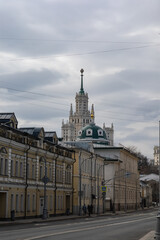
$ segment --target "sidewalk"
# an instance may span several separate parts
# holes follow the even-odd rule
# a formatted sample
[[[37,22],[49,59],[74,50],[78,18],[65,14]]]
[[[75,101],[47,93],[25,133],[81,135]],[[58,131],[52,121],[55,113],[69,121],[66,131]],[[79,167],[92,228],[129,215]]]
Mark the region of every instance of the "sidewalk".
[[[155,240],[154,237],[155,235],[155,231],[152,231],[150,232],[140,239],[138,240]]]
[[[88,214],[80,216],[78,215],[74,215],[70,214],[70,215],[55,216],[47,218],[48,219],[37,218],[21,219],[15,219],[14,221],[8,220],[0,221],[0,226],[5,226],[18,225],[36,223],[42,223],[58,221],[68,220],[81,218],[87,218],[90,216],[86,215]],[[98,214],[93,214],[89,217],[92,218],[103,216],[111,216],[115,215],[114,213],[110,212],[108,213],[102,214],[96,215]]]

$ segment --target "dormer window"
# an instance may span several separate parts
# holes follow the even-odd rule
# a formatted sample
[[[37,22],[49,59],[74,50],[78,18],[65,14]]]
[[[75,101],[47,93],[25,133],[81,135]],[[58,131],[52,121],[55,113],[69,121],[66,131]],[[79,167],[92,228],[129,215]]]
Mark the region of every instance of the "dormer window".
[[[87,129],[86,134],[86,136],[92,136],[92,129]]]
[[[81,136],[82,132],[81,130],[78,132],[78,136]]]
[[[100,128],[98,131],[98,136],[103,136],[103,132]]]

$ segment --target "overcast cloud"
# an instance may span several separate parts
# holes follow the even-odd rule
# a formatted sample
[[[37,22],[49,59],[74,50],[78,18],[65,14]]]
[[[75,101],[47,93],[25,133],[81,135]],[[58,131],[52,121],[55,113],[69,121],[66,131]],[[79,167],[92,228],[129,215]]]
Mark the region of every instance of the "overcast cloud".
[[[160,117],[160,65],[160,0],[140,0],[120,0],[116,1],[110,0],[33,0],[0,0],[0,101],[0,112],[15,112],[19,122],[19,127],[37,126],[42,127],[46,130],[55,130],[60,138],[61,134],[61,125],[62,119],[67,120],[71,102],[75,108],[75,94],[80,90],[80,69],[84,67],[84,87],[89,96],[89,108],[93,102],[95,108],[95,122],[102,127],[104,121],[108,127],[113,123],[115,131],[115,144],[121,143],[126,146],[134,146],[146,156],[153,159],[153,147],[158,144],[158,128]]]

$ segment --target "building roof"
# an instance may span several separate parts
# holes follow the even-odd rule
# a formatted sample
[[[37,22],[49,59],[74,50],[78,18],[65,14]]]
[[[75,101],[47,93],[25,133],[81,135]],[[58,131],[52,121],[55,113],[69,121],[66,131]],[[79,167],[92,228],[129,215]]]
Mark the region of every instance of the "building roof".
[[[42,128],[37,128],[33,127],[31,128],[19,128],[19,131],[27,133],[34,136],[34,137],[38,138],[39,137],[41,132],[45,130]]]
[[[6,123],[11,121],[11,118],[13,121],[13,118],[15,122],[18,123],[17,119],[14,113],[14,112],[10,113],[0,113],[0,123]]]
[[[98,144],[102,144],[109,145],[109,141],[107,139],[105,131],[100,127],[95,124],[96,123],[93,123],[93,122],[88,125],[87,125],[81,129],[78,133],[77,141],[87,141],[96,142]]]
[[[141,175],[140,178],[141,181],[157,181],[158,183],[159,179],[159,175],[151,173],[152,174],[145,175]]]

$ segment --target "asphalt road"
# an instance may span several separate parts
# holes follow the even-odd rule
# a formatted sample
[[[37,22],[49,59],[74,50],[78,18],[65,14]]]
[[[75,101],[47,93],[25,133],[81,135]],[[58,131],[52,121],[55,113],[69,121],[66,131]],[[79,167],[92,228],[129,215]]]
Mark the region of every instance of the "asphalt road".
[[[137,240],[139,239],[152,230],[155,230],[156,222],[156,217],[157,211],[154,210],[150,211],[151,210],[139,213],[126,214],[125,215],[89,218],[71,220],[67,220],[63,221],[46,223],[32,224],[3,227],[0,228],[0,240],[33,240],[37,239],[54,240],[63,240],[61,239],[70,240],[74,239],[79,240],[126,240]]]

